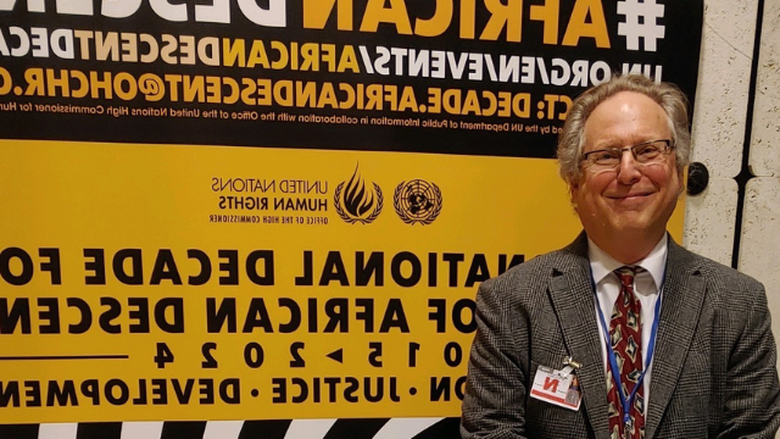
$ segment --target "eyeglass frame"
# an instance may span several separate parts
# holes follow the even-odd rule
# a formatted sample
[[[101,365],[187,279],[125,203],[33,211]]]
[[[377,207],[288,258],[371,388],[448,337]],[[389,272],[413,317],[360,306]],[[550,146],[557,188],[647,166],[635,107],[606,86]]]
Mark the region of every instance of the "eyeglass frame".
[[[637,158],[637,148],[660,142],[664,142],[666,146],[660,153],[659,156],[665,156],[676,148],[674,144],[673,144],[671,139],[658,139],[656,140],[651,140],[627,147],[619,148],[606,148],[587,152],[582,154],[581,162],[591,166],[598,166],[604,169],[613,169],[619,166],[620,162],[625,151],[631,151],[632,157],[638,164],[643,165],[654,163],[658,161],[652,161],[644,163],[640,162]],[[602,153],[605,152],[612,152],[619,153],[618,162],[613,165],[598,165],[594,162],[589,162],[588,157],[596,153]]]

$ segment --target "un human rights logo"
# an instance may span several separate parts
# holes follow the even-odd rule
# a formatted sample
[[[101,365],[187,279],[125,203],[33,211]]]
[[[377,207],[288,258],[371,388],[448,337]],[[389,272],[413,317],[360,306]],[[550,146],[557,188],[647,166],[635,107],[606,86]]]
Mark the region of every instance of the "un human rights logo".
[[[383,195],[379,186],[375,183],[368,184],[361,176],[357,166],[354,172],[350,179],[337,185],[334,196],[334,207],[338,215],[346,222],[350,224],[360,223],[365,224],[373,222],[381,212],[383,207]]]
[[[394,194],[394,204],[395,210],[401,220],[407,224],[411,224],[420,223],[424,225],[429,225],[437,218],[441,211],[443,203],[441,191],[435,183],[426,181],[421,179],[415,179],[408,181],[402,181],[396,188]]]

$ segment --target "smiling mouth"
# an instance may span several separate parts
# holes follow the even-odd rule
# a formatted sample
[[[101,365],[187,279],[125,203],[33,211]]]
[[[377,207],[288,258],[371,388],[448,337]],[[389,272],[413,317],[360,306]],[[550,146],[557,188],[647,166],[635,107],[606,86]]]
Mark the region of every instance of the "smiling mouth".
[[[611,196],[607,197],[617,201],[621,201],[625,200],[626,201],[643,199],[653,194],[651,193],[638,193],[636,194],[632,194],[620,196]]]

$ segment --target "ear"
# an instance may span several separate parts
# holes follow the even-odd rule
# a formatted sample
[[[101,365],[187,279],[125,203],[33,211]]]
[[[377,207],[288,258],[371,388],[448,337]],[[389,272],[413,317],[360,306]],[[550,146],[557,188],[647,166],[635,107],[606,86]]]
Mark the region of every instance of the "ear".
[[[579,183],[571,183],[569,186],[569,190],[570,202],[575,209],[576,209],[577,205],[576,204],[575,197],[577,196],[579,189]]]
[[[681,169],[679,169],[678,174],[678,179],[680,186],[678,193],[678,198],[683,196],[686,191],[688,176],[687,169],[688,171],[688,166],[686,166]]]

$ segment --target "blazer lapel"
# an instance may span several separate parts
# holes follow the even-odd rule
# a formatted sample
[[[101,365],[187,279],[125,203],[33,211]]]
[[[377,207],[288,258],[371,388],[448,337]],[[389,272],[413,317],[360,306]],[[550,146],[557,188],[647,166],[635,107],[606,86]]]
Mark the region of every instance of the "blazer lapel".
[[[582,366],[577,372],[583,396],[583,402],[586,418],[590,424],[596,439],[605,439],[609,438],[608,427],[608,418],[606,402],[606,380],[595,310],[595,296],[587,253],[587,240],[584,232],[579,238],[562,252],[563,257],[557,263],[550,282],[550,298],[558,320],[567,350],[574,360],[580,362]]]
[[[652,439],[657,429],[672,395],[677,381],[682,371],[682,367],[695,332],[705,297],[705,283],[697,269],[689,252],[678,245],[669,237],[669,247],[666,266],[666,271],[661,299],[662,303],[655,350],[651,367],[650,386],[650,397],[646,422],[646,438]]]

